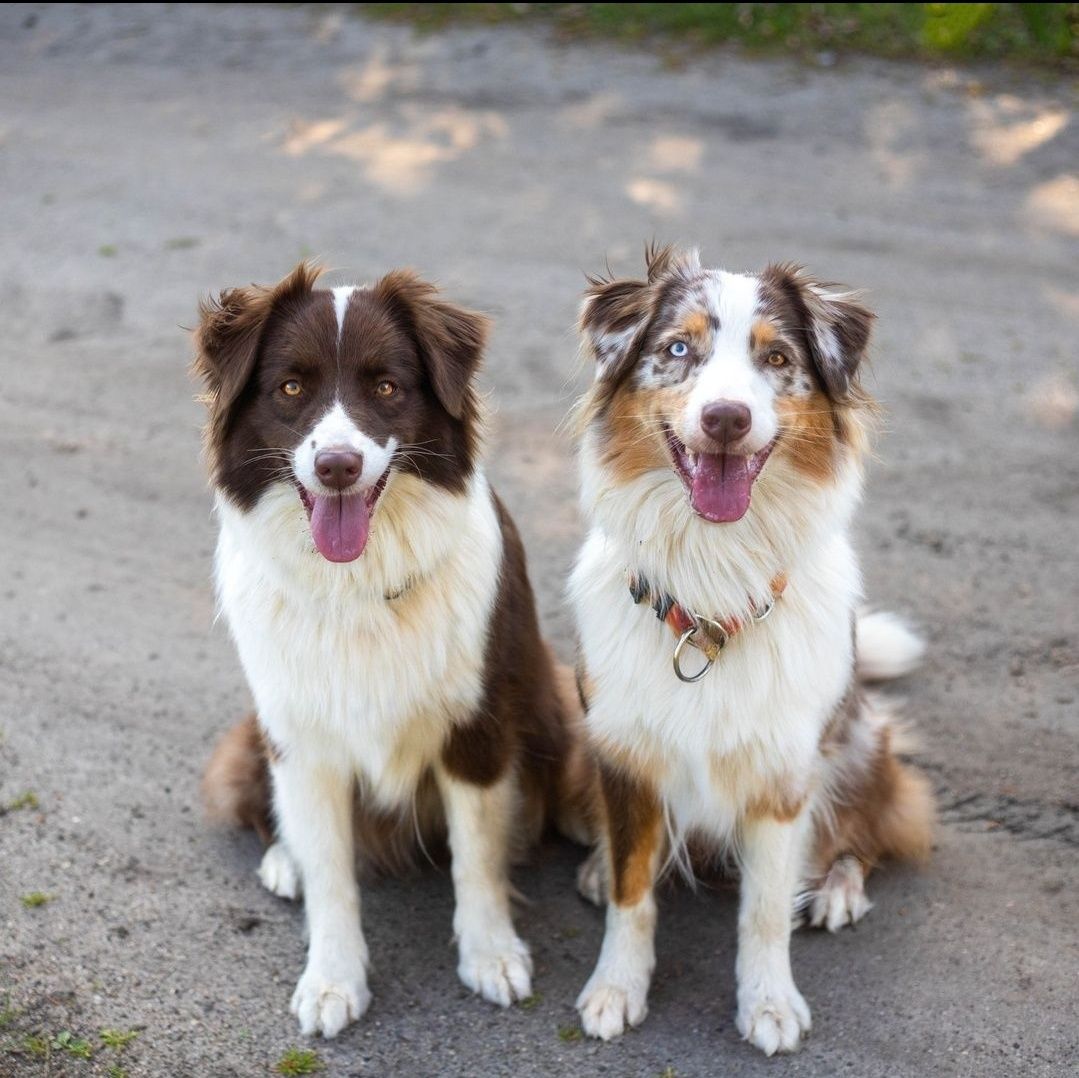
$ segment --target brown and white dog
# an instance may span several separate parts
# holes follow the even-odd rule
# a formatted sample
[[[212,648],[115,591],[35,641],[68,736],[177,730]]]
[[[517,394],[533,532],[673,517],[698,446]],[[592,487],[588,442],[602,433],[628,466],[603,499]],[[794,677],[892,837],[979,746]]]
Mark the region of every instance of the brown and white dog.
[[[540,635],[519,536],[477,462],[481,420],[473,382],[487,331],[485,318],[440,299],[435,288],[406,271],[393,271],[371,287],[316,288],[317,271],[304,263],[275,287],[234,288],[202,306],[195,367],[208,389],[207,445],[220,529],[216,558],[217,587],[259,714],[225,736],[207,770],[204,790],[216,815],[271,833],[270,794],[277,833],[259,868],[263,884],[283,898],[304,894],[310,938],[307,963],[290,1003],[304,1033],[332,1037],[368,1007],[368,951],[362,930],[354,843],[364,859],[393,868],[409,848],[445,832],[451,849],[460,978],[471,989],[503,1007],[530,994],[531,960],[511,921],[507,871],[512,850],[535,837],[549,817],[581,836],[585,781],[571,790],[571,768],[582,769],[553,664]]]
[[[897,676],[916,664],[922,644],[886,613],[856,620],[862,582],[849,537],[850,520],[860,493],[868,400],[857,380],[873,317],[855,299],[784,265],[746,276],[702,268],[696,254],[650,249],[646,280],[594,279],[584,302],[580,325],[596,366],[594,385],[583,404],[582,501],[590,529],[570,582],[582,645],[580,679],[587,701],[586,734],[599,763],[606,830],[607,925],[599,962],[577,1001],[585,1032],[608,1040],[643,1020],[654,961],[654,880],[664,864],[702,841],[734,855],[741,869],[736,1023],[743,1036],[768,1054],[797,1049],[811,1015],[792,978],[789,954],[793,902],[804,894],[810,921],[833,929],[858,920],[869,908],[862,882],[869,867],[884,856],[921,857],[929,850],[932,803],[925,781],[895,758],[894,723],[862,693],[862,680]]]

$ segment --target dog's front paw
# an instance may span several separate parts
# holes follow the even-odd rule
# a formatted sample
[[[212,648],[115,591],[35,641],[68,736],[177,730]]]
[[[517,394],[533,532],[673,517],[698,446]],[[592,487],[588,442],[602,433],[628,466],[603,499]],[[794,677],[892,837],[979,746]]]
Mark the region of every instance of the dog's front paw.
[[[864,872],[862,866],[854,857],[845,856],[836,860],[821,887],[813,896],[810,908],[810,923],[815,927],[824,927],[833,934],[846,925],[854,925],[869,911],[872,905],[865,894],[864,883]]]
[[[299,870],[292,857],[282,842],[276,842],[265,850],[258,872],[259,879],[265,888],[278,897],[290,900],[296,900],[302,891]]]
[[[803,1036],[809,1032],[811,1025],[810,1010],[792,981],[785,986],[764,987],[752,993],[740,993],[736,1024],[741,1036],[769,1056],[779,1052],[794,1052],[800,1047]]]
[[[471,990],[491,1002],[506,1008],[516,1001],[527,999],[532,994],[531,985],[532,963],[528,948],[510,928],[507,933],[462,937],[460,942],[458,974],[462,982]]]
[[[320,1033],[326,1038],[335,1037],[344,1027],[363,1016],[371,1000],[364,964],[360,962],[349,969],[324,970],[309,964],[297,985],[289,1007],[299,1021],[301,1031],[305,1036]]]
[[[647,982],[633,981],[618,984],[615,978],[605,975],[601,970],[597,970],[583,989],[576,1003],[581,1019],[582,1028],[587,1035],[608,1041],[622,1034],[627,1028],[639,1025],[647,1015]]]

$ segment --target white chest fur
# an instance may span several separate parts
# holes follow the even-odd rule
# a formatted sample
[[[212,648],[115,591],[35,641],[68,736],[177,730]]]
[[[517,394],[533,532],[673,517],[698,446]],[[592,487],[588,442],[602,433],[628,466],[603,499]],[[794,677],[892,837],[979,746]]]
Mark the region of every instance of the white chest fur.
[[[703,828],[721,836],[733,831],[740,811],[771,782],[802,783],[811,792],[821,732],[849,683],[852,667],[851,614],[860,596],[860,577],[845,525],[857,494],[857,476],[848,476],[848,490],[794,497],[784,484],[761,485],[759,507],[773,517],[775,539],[759,516],[734,526],[708,524],[693,517],[680,490],[663,476],[647,476],[621,489],[606,488],[591,505],[594,522],[570,582],[584,660],[593,687],[587,723],[592,737],[642,767],[659,787],[679,829]],[[710,672],[696,684],[681,683],[672,671],[673,635],[646,604],[635,606],[626,587],[628,569],[639,570],[693,611],[721,617],[764,603],[771,576],[787,571],[788,587],[766,622],[749,625],[729,642]],[[589,466],[587,451],[584,462],[586,499],[603,480]],[[701,657],[690,649],[687,668]]]
[[[463,495],[452,495],[404,474],[393,477],[375,513],[368,549],[354,563],[333,565],[316,553],[296,491],[284,484],[266,492],[252,511],[244,513],[219,496],[217,508],[221,527],[216,559],[217,589],[262,721],[273,740],[284,750],[350,760],[377,800],[388,806],[407,799],[444,740],[449,725],[468,716],[481,698],[487,625],[496,596],[501,562],[501,535],[491,494],[483,474],[476,474]]]

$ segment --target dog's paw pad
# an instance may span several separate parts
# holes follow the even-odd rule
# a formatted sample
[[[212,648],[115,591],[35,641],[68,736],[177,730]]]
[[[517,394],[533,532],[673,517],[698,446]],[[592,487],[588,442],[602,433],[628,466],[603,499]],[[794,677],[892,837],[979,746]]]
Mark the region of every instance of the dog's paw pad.
[[[366,975],[347,977],[327,977],[309,968],[301,978],[292,997],[290,1008],[299,1021],[301,1033],[308,1036],[319,1033],[327,1039],[334,1037],[349,1024],[363,1016],[372,998],[366,983]]]
[[[743,1038],[769,1056],[779,1052],[793,1052],[799,1049],[803,1036],[809,1032],[811,1025],[810,1010],[802,997],[793,984],[783,990],[764,994],[759,997],[740,1002],[736,1025]]]
[[[623,986],[593,978],[582,992],[576,1003],[583,1030],[589,1036],[608,1041],[622,1034],[627,1028],[639,1025],[647,1015],[647,986]]]
[[[513,934],[503,945],[497,945],[489,941],[480,944],[463,942],[460,949],[459,977],[468,988],[490,1002],[506,1008],[516,1001],[525,1000],[532,995],[531,983],[532,963],[527,946]]]
[[[603,858],[600,851],[596,848],[578,868],[576,880],[578,893],[585,899],[596,906],[603,906],[606,901],[606,894]]]
[[[299,869],[283,843],[277,842],[270,846],[264,854],[258,870],[259,879],[265,888],[278,897],[295,901],[301,894],[301,886]]]
[[[854,925],[870,910],[871,904],[865,893],[863,867],[854,857],[845,856],[838,859],[833,865],[821,887],[813,896],[810,909],[810,923],[815,927],[823,927],[833,933],[847,925]]]

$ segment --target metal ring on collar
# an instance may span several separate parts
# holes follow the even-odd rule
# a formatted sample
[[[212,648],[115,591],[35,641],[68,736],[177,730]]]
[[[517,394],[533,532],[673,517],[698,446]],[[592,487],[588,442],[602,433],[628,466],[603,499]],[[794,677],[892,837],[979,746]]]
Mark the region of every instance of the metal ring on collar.
[[[763,611],[758,613],[755,607],[752,616],[754,621],[759,623],[765,620],[770,614],[774,608],[775,604],[775,598],[769,600]]]
[[[686,675],[681,668],[681,655],[687,643],[691,643],[694,636],[699,631],[697,626],[691,626],[681,636],[675,648],[673,656],[673,666],[675,674],[683,683],[694,683],[700,680],[711,668],[714,664],[714,660],[706,656],[706,663],[702,669],[693,675]]]

